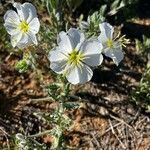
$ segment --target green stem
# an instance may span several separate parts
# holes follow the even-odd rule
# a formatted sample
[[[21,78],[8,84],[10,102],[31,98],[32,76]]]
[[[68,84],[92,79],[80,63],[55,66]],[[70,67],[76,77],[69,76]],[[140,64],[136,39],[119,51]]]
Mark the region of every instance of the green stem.
[[[38,137],[42,136],[51,132],[51,130],[47,130],[36,134],[27,136],[29,138]]]

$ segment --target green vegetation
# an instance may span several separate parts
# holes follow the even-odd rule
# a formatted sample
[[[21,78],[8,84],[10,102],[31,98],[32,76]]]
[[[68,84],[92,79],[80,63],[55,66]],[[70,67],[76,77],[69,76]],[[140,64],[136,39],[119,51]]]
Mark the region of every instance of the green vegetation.
[[[41,79],[42,86],[48,94],[48,98],[36,99],[31,99],[31,103],[52,102],[56,103],[55,107],[51,113],[42,113],[44,112],[34,113],[33,111],[34,116],[42,118],[44,121],[49,123],[51,127],[50,129],[31,135],[21,133],[21,134],[14,136],[10,137],[10,145],[12,150],[16,150],[19,148],[22,150],[28,150],[32,149],[43,150],[53,149],[60,150],[64,150],[71,149],[66,143],[64,136],[66,132],[70,131],[73,124],[73,119],[68,116],[68,111],[78,109],[81,105],[81,103],[77,101],[81,98],[72,94],[72,88],[71,84],[67,82],[63,75],[57,75],[52,72],[49,68],[49,64],[42,64],[48,67],[44,70],[42,67],[41,71],[39,65],[40,62],[38,58],[41,55],[46,60],[49,53],[57,44],[57,35],[62,31],[68,30],[73,25],[85,32],[86,37],[91,38],[98,36],[100,34],[99,25],[102,22],[111,20],[118,23],[123,14],[126,22],[130,19],[136,19],[134,6],[138,6],[138,0],[128,0],[130,1],[122,0],[102,0],[99,4],[99,10],[93,10],[88,14],[82,14],[82,9],[82,5],[86,4],[86,0],[42,0],[38,1],[34,1],[34,3],[37,8],[40,20],[41,27],[37,37],[39,44],[38,46],[33,46],[26,48],[28,49],[21,50],[17,48],[12,48],[10,42],[9,37],[4,27],[4,22],[1,16],[0,21],[0,53],[3,53],[5,50],[10,56],[14,54],[18,56],[18,61],[14,67],[19,73],[36,72],[36,73],[40,72],[42,77],[42,73],[47,69],[47,74],[50,74],[54,82],[46,86]],[[150,39],[143,35],[142,43],[139,39],[134,38],[133,43],[134,43],[138,53],[143,54],[147,54],[147,65],[141,79],[139,86],[135,89],[130,96],[132,100],[138,106],[146,110],[150,110],[150,56],[149,52],[150,48]],[[40,137],[46,136],[45,135],[52,136],[52,142],[50,146],[39,142]],[[8,6],[3,8],[4,10],[8,10]],[[2,62],[1,55],[0,58],[0,66]],[[81,15],[77,13],[78,9],[81,13]],[[120,31],[116,34],[120,36]],[[107,43],[110,45],[112,46],[112,43]],[[71,57],[75,57],[76,51],[75,54]],[[70,57],[70,62],[73,61]],[[78,18],[74,17],[78,16]]]

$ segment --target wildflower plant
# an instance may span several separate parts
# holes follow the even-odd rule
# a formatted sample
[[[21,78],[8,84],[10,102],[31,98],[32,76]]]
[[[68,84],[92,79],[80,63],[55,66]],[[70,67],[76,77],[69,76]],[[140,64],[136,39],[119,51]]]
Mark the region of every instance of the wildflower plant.
[[[131,98],[132,102],[138,106],[140,106],[140,108],[144,108],[145,110],[149,112],[150,110],[150,56],[149,52],[150,38],[148,38],[144,36],[143,35],[143,40],[142,42],[137,39],[135,39],[136,44],[136,48],[139,54],[140,53],[144,53],[149,54],[144,56],[147,56],[147,60],[148,60],[145,71],[143,72],[142,77],[140,81],[140,83],[138,87],[131,93]]]
[[[16,8],[17,12],[12,10],[8,10],[4,16],[4,21],[5,21],[4,25],[7,31],[11,36],[11,43],[13,47],[24,48],[32,44],[33,43],[37,45],[38,41],[37,43],[36,34],[38,33],[40,26],[40,25],[39,21],[37,17],[37,13],[35,8],[32,4],[28,3],[21,4],[17,3],[15,3],[12,5]]]
[[[140,108],[144,108],[146,111],[150,111],[150,56],[148,53],[148,60],[147,64],[146,69],[142,75],[142,78],[141,78],[139,86],[131,93],[131,98],[132,102],[133,102],[138,106],[140,106]],[[146,46],[142,48],[146,48],[147,45],[144,45]],[[146,49],[145,50],[146,52]]]
[[[15,48],[21,50],[23,54],[23,59],[18,62],[17,61],[16,68],[20,73],[28,71],[29,68],[35,69],[35,64],[36,56],[32,54],[35,54],[34,49],[34,45],[37,45],[38,43],[36,35],[39,31],[40,27],[40,23],[38,18],[36,8],[32,4],[27,2],[23,4],[21,4],[16,2],[12,4],[16,10],[17,11],[11,10],[9,10],[5,13],[4,18],[4,26],[6,29],[6,30],[10,35],[11,45]]]
[[[105,55],[113,60],[116,65],[119,65],[124,56],[122,49],[122,42],[125,37],[113,39],[114,28],[109,24],[105,22],[101,24],[100,18],[96,14],[91,18],[89,18],[89,23],[86,25],[89,26],[92,22],[92,34],[87,34],[83,32],[76,28],[71,28],[65,32],[63,31],[59,32],[57,38],[57,44],[54,44],[53,50],[49,50],[49,53],[47,57],[50,62],[49,70],[52,70],[59,75],[55,78],[55,82],[49,85],[44,86],[47,91],[49,96],[47,100],[52,102],[54,101],[58,104],[56,109],[51,115],[47,115],[43,114],[43,118],[47,120],[53,127],[52,129],[33,135],[24,136],[20,134],[16,134],[16,139],[20,141],[19,143],[20,147],[29,143],[31,144],[30,141],[34,142],[41,147],[43,145],[32,139],[34,137],[38,137],[47,134],[53,136],[55,140],[51,148],[60,150],[63,146],[64,148],[63,141],[64,131],[69,130],[72,122],[70,118],[66,114],[67,109],[75,109],[81,106],[77,105],[73,102],[68,101],[72,98],[71,91],[71,84],[83,84],[91,80],[93,75],[93,69],[98,66],[102,64],[103,60],[103,55]],[[18,3],[14,3],[13,6],[16,8],[17,12],[12,10],[7,11],[4,17],[4,25],[7,31],[11,37],[11,43],[13,47],[17,47],[23,50],[23,59],[19,61],[16,67],[21,73],[26,72],[29,68],[29,66],[38,72],[36,59],[36,55],[35,48],[33,44],[37,45],[38,44],[36,36],[40,28],[40,24],[35,7],[30,3],[26,3],[22,4]],[[57,4],[48,12],[50,13],[51,11],[56,15],[56,12],[54,11],[55,7],[58,7],[58,3],[60,1],[49,1]],[[62,26],[59,24],[57,24],[55,34],[59,31]],[[98,31],[93,30],[94,27],[101,29]],[[56,19],[55,21],[61,21]],[[74,97],[78,99],[80,98]]]

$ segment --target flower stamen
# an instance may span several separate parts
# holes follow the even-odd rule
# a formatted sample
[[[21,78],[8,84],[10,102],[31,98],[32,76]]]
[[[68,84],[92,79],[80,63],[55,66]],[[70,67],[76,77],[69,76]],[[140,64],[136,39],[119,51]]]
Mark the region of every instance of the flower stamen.
[[[26,21],[22,21],[19,25],[20,30],[24,33],[27,33],[29,30],[29,26],[27,22]]]
[[[81,52],[79,53],[78,51],[74,50],[69,54],[68,61],[69,62],[67,63],[72,64],[76,66],[80,66],[81,62],[84,58],[83,54]]]
[[[108,39],[106,43],[109,48],[113,48],[113,43],[112,39]]]

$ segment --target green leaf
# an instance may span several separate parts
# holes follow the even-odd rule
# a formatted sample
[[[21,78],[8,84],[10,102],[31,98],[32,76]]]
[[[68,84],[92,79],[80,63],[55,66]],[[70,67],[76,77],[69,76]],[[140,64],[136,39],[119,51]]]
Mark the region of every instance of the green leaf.
[[[83,0],[66,0],[67,4],[71,11],[73,8],[73,12],[74,11],[82,4]]]
[[[23,59],[24,60],[21,60],[18,62],[17,63],[15,66],[16,69],[21,73],[27,72],[29,66],[28,65],[27,61]]]

